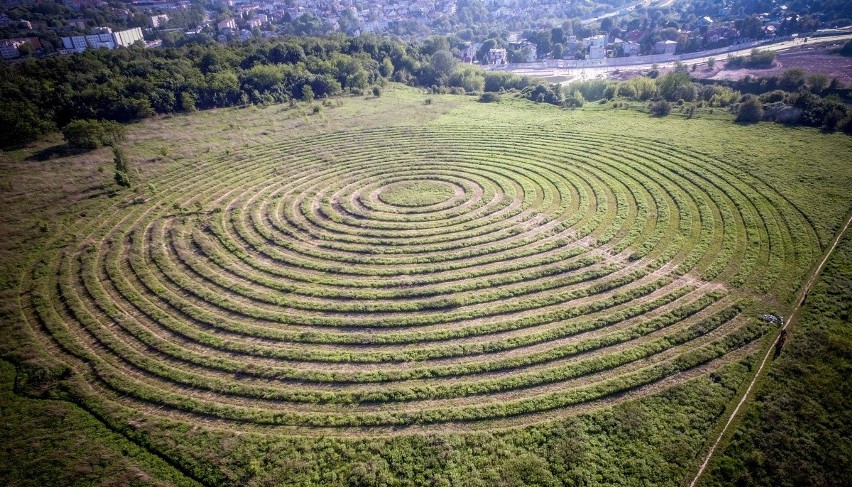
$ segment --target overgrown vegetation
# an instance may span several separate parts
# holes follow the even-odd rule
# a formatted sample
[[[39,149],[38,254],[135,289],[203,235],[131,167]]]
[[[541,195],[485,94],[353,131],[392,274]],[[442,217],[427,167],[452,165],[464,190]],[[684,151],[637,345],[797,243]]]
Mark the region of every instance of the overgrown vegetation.
[[[828,262],[822,276],[809,294],[804,311],[779,357],[774,360],[771,370],[757,397],[747,410],[741,427],[736,431],[730,444],[713,463],[702,485],[779,486],[817,485],[844,486],[852,476],[852,416],[852,332],[849,326],[852,278],[852,236],[848,232]]]
[[[304,38],[254,42],[227,46],[191,44],[178,48],[147,50],[88,51],[68,57],[54,57],[0,66],[0,122],[5,127],[0,140],[1,147],[15,147],[43,137],[59,127],[76,141],[75,132],[96,130],[94,120],[129,122],[163,114],[232,106],[263,105],[299,100],[308,102],[346,93],[361,95],[378,89],[390,80],[424,88],[435,94],[498,93],[514,91],[533,101],[576,109],[588,101],[618,98],[645,101],[653,99],[725,107],[739,96],[724,87],[693,84],[685,64],[656,79],[640,78],[623,82],[594,81],[560,86],[502,72],[487,72],[471,66],[460,66],[450,53],[448,40],[439,36],[416,46],[366,34],[360,37]],[[840,87],[838,82],[790,71],[779,79],[762,82],[762,92],[779,88],[794,92],[807,85],[817,95],[836,93]],[[805,110],[809,113],[792,123],[823,126],[828,130],[848,126],[849,109],[830,97],[818,102],[831,105],[830,109]],[[750,57],[756,62],[775,54],[756,50]],[[104,143],[95,136],[81,142],[88,148]]]
[[[727,61],[726,66],[727,69],[740,69],[744,68],[761,69],[773,67],[776,56],[776,52],[771,50],[765,50],[753,49],[748,57],[744,56],[730,56]]]
[[[127,159],[144,162],[132,188],[48,205],[60,215],[48,218],[18,189],[0,193],[24,225],[0,245],[16,245],[3,260],[11,290],[3,318],[16,363],[25,365],[44,352],[37,343],[62,343],[56,355],[72,372],[53,391],[89,410],[127,438],[169,459],[206,484],[377,485],[520,485],[531,478],[550,485],[675,484],[681,479],[723,410],[748,375],[752,353],[772,326],[757,319],[758,312],[785,308],[849,202],[846,137],[768,125],[732,126],[730,117],[658,119],[593,103],[570,111],[507,96],[492,104],[389,85],[380,98],[353,97],[309,117],[306,105],[224,110],[149,121],[128,128]],[[3,154],[12,183],[50,170],[62,183],[91,164],[110,164],[105,150],[31,164],[29,148]],[[561,87],[559,93],[593,94],[608,89],[598,83]],[[783,156],[807,146],[811,166]],[[110,173],[93,183],[89,174],[78,186],[113,185]]]

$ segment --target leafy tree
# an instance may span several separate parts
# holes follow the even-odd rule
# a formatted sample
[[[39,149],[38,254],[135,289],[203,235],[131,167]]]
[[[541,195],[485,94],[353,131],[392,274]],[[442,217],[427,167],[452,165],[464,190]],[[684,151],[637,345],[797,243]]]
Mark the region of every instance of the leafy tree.
[[[823,73],[812,73],[807,78],[807,83],[813,93],[818,94],[822,93],[828,87],[830,82],[827,74]]]
[[[192,93],[186,91],[181,93],[180,98],[180,104],[182,111],[187,112],[194,112],[196,109],[196,100]]]
[[[51,120],[45,118],[36,106],[27,101],[10,99],[3,99],[0,106],[0,147],[11,147],[32,142],[53,131],[55,127]]]
[[[379,67],[379,71],[382,77],[389,79],[393,76],[394,70],[394,65],[389,57],[385,57]]]
[[[553,46],[551,54],[554,59],[561,59],[564,49],[564,47],[561,43],[557,43],[553,45]]]
[[[64,137],[69,146],[76,149],[89,150],[97,148],[106,145],[113,146],[122,141],[125,135],[125,130],[123,126],[114,121],[90,120],[74,120],[64,127],[62,131]]]
[[[565,33],[563,28],[559,27],[551,28],[551,42],[560,44],[564,44],[567,40]]]
[[[476,69],[465,68],[456,70],[449,78],[447,84],[450,86],[459,87],[463,88],[466,93],[483,91],[485,84],[485,78],[480,70]]]
[[[678,90],[683,87],[691,85],[691,80],[689,74],[686,72],[675,70],[657,78],[656,81],[659,94],[667,100],[672,101],[678,99]]]
[[[314,93],[311,87],[311,86],[306,84],[302,86],[301,92],[302,96],[301,99],[309,103],[313,102],[314,98]]]
[[[25,42],[18,47],[18,52],[21,57],[27,57],[31,56],[35,51],[32,45],[28,42]]]
[[[436,52],[430,57],[429,64],[434,73],[435,79],[437,83],[443,85],[456,68],[457,61],[448,50],[442,50]]]

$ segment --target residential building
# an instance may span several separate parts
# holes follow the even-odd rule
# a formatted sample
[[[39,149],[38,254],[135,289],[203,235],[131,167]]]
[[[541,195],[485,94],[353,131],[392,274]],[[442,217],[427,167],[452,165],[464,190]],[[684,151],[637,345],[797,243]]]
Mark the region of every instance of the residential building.
[[[670,40],[663,41],[658,41],[655,45],[654,54],[663,54],[672,55],[675,53],[677,46],[677,42]]]
[[[30,44],[33,48],[35,50],[41,49],[41,45],[39,39],[36,37],[27,37],[25,38],[18,38],[4,39],[0,40],[0,55],[4,59],[12,59],[20,56],[19,47],[25,44]]]
[[[166,14],[161,14],[157,15],[152,15],[149,20],[149,25],[153,28],[158,28],[163,27],[167,24],[169,20],[169,16]]]
[[[503,48],[493,48],[488,51],[486,62],[489,64],[506,64],[507,60],[507,50]]]
[[[236,23],[234,19],[233,18],[229,18],[221,21],[217,23],[217,27],[219,31],[226,29],[236,30]]]
[[[625,56],[637,56],[640,54],[641,48],[640,44],[633,42],[627,41],[622,44],[622,51]]]
[[[63,46],[66,52],[81,52],[88,48],[100,48],[113,49],[117,47],[128,47],[138,41],[144,41],[141,29],[138,27],[122,31],[113,32],[108,28],[103,27],[95,29],[94,33],[89,35],[69,36],[62,38]]]
[[[607,36],[603,35],[595,35],[585,39],[585,44],[590,47],[597,47],[604,48],[606,44]]]
[[[129,47],[137,41],[144,41],[143,35],[141,29],[142,28],[136,28],[130,29],[113,33],[113,38],[114,36],[116,46],[121,47]]]
[[[83,30],[87,29],[87,26],[86,19],[81,18],[78,18],[74,19],[70,19],[67,21],[69,25],[77,28]]]

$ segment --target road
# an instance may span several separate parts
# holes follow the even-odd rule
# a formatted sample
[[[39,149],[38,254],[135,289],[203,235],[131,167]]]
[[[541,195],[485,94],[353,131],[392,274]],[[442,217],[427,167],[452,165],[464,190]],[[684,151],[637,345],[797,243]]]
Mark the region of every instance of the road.
[[[615,71],[628,69],[633,70],[650,70],[655,63],[660,68],[671,67],[678,61],[673,59],[667,62],[641,63],[641,57],[628,57],[620,64],[597,67],[575,68],[521,67],[513,68],[512,65],[500,66],[501,70],[506,70],[517,74],[540,78],[558,78],[562,80],[583,80],[607,77]],[[815,38],[800,38],[758,46],[760,50],[782,51],[806,45],[810,45],[845,41],[852,39],[852,33]],[[711,57],[719,60],[731,55],[748,55],[753,48],[749,47],[744,49],[733,49],[725,52],[708,55],[701,52],[691,53],[683,55],[680,61],[689,64],[706,64]]]
[[[639,6],[653,6],[661,8],[671,5],[676,0],[641,0],[643,1],[638,1],[611,12],[594,17],[582,19],[582,24],[587,24],[598,21],[608,17],[612,17],[618,15],[622,15],[626,12],[635,10]]]
[[[708,452],[695,476],[689,484],[689,487],[694,487],[705,470],[718,446],[750,394],[775,347],[771,345],[767,350],[765,355],[751,382],[736,406],[729,416],[724,426]],[[833,252],[852,222],[852,216],[849,216],[830,247],[826,252],[822,260],[798,295],[796,303],[778,334],[794,322],[800,309],[805,302],[805,298],[822,271],[825,264]],[[776,342],[778,337],[776,334]]]

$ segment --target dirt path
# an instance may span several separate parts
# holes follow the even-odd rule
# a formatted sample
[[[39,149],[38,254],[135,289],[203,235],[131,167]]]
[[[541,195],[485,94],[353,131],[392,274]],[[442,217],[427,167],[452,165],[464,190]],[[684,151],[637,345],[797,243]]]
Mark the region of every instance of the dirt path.
[[[694,487],[705,470],[730,426],[749,396],[775,347],[769,346],[759,367],[755,373],[748,387],[729,416],[724,426],[708,452],[695,476],[688,485]],[[823,258],[812,273],[810,278],[799,293],[796,303],[789,313],[789,317],[780,329],[778,335],[787,328],[795,319],[798,312],[803,305],[812,286],[821,273],[826,262],[833,252],[852,222],[852,213],[846,219],[844,225],[838,233],[831,245],[825,253]],[[777,341],[777,337],[773,344]]]

